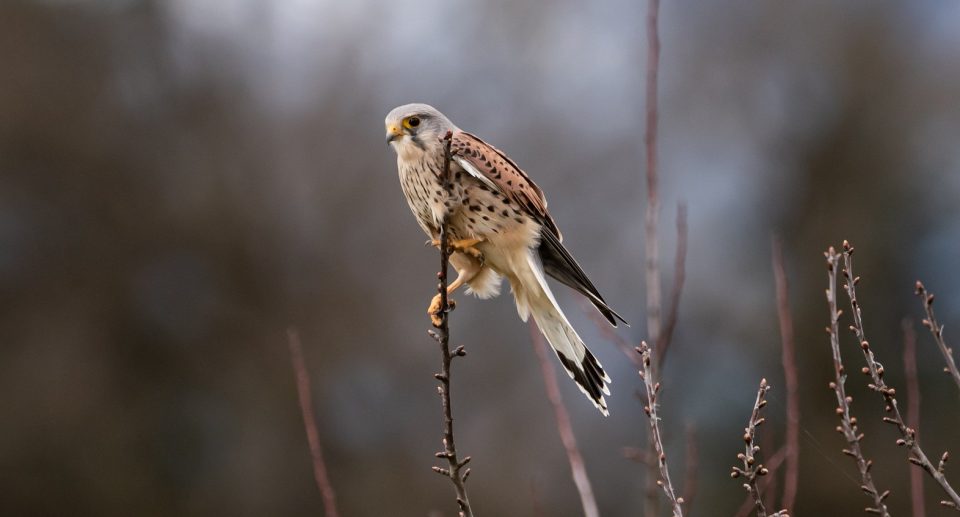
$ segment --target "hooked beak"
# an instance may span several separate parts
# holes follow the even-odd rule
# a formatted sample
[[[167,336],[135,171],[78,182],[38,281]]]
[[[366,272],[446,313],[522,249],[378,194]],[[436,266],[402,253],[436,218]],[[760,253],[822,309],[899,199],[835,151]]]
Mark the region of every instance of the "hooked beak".
[[[402,129],[398,125],[394,124],[388,124],[386,131],[386,141],[388,145],[395,140],[402,137],[404,133]]]

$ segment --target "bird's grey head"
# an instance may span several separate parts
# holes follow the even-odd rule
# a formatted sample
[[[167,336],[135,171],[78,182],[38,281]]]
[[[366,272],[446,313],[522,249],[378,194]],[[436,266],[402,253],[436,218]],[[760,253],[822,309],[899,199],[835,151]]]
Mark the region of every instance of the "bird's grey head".
[[[397,107],[388,114],[385,120],[387,143],[392,145],[398,154],[410,156],[419,153],[438,148],[440,144],[440,139],[449,131],[456,131],[458,128],[438,110],[426,104],[413,103]]]

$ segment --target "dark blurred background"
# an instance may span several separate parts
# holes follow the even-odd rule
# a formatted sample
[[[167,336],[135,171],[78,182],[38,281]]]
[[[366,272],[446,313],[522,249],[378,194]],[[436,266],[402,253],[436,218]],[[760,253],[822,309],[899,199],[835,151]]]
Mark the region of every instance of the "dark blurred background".
[[[430,470],[440,439],[440,410],[432,376],[440,360],[424,310],[434,289],[436,260],[401,196],[393,153],[383,145],[383,116],[399,103],[427,102],[512,155],[544,187],[567,244],[613,306],[634,324],[619,331],[633,342],[644,338],[643,131],[646,3],[625,0],[540,2],[251,0],[4,0],[0,9],[0,512],[6,515],[320,515],[284,332],[292,324],[302,331],[322,441],[343,515],[454,515],[452,488]],[[674,205],[685,200],[690,216],[688,275],[676,338],[666,365],[662,413],[675,478],[682,478],[686,426],[699,431],[699,491],[693,515],[732,515],[744,497],[739,482],[728,478],[760,376],[771,379],[767,440],[782,443],[785,406],[770,250],[771,234],[783,235],[797,335],[802,403],[801,483],[795,515],[856,515],[866,505],[852,461],[842,455],[833,407],[822,250],[847,238],[856,245],[867,331],[894,387],[903,388],[900,318],[922,314],[911,285],[921,277],[935,294],[949,342],[960,322],[960,146],[960,6],[950,1],[747,2],[688,0],[663,4],[661,91],[662,247],[666,287],[672,279]],[[460,450],[474,457],[469,493],[480,515],[575,515],[581,511],[526,329],[507,295],[483,303],[460,294],[451,332],[471,354],[455,366],[455,402]],[[602,418],[563,375],[561,385],[604,516],[641,514],[644,468],[622,457],[621,447],[643,445],[647,423],[634,394],[641,384],[630,362],[593,327],[578,296],[558,287],[560,301],[614,379],[610,418]],[[880,423],[880,405],[857,375],[848,381],[879,487],[892,489],[891,509],[903,516],[909,506],[908,466],[893,429]],[[957,393],[928,334],[919,325],[923,442],[931,457],[952,446],[959,453]],[[928,480],[928,514],[940,516],[939,495]],[[858,369],[856,347],[844,332],[849,368]]]

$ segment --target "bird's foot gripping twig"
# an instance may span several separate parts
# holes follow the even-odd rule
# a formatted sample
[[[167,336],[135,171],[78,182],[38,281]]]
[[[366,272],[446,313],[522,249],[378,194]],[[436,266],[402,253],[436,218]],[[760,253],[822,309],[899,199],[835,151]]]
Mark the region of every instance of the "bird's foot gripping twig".
[[[485,241],[483,238],[466,238],[468,239],[463,239],[451,241],[448,245],[453,251],[464,253],[478,260],[482,263],[484,258],[482,252],[475,246]],[[437,239],[432,239],[427,243],[435,247],[439,247],[441,242]]]
[[[427,311],[430,317],[432,325],[439,328],[442,322],[441,317],[441,308],[442,302],[440,294],[436,294],[432,299]],[[447,303],[448,307],[448,311],[454,309],[456,305],[455,301],[449,298]]]

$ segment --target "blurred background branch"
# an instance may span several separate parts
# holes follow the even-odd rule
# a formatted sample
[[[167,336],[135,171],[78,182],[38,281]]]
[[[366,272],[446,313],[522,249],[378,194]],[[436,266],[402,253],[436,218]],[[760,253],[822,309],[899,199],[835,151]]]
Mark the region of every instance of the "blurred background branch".
[[[794,509],[799,481],[799,444],[800,422],[799,377],[797,368],[792,313],[790,305],[788,281],[784,262],[782,241],[777,235],[772,238],[772,257],[781,340],[781,359],[786,389],[786,413],[785,464],[784,487],[781,503],[785,509]]]
[[[555,375],[554,366],[550,361],[547,351],[547,345],[533,320],[529,322],[531,341],[539,363],[549,401],[554,411],[558,431],[568,459],[574,483],[577,489],[584,512],[585,517],[599,517],[600,514],[582,455],[578,447],[568,412],[565,407]]]
[[[335,493],[330,482],[320,443],[319,436],[314,415],[310,381],[304,360],[302,346],[298,331],[291,326],[287,331],[288,344],[297,387],[298,398],[313,464],[315,481],[323,500],[325,517],[338,517]]]

